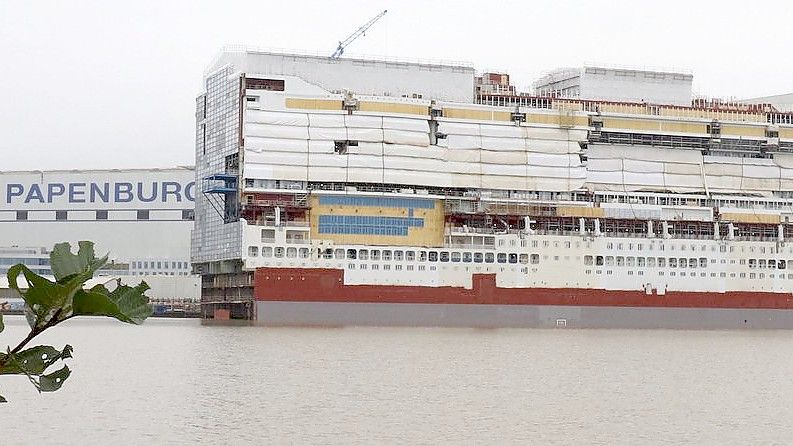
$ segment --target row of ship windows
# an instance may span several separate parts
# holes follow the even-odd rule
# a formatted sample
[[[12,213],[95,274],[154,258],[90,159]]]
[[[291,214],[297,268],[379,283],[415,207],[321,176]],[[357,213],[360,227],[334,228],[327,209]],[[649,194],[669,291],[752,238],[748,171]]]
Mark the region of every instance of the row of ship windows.
[[[709,276],[712,278],[725,278],[729,276],[731,278],[740,278],[744,279],[748,277],[750,279],[766,279],[766,273],[730,273],[722,272],[718,273],[712,272],[708,274],[703,272],[698,274],[695,272],[678,272],[672,271],[668,273],[669,277],[684,277],[697,278],[695,277],[705,278]],[[793,280],[793,274],[783,274],[785,273],[775,274],[772,273],[767,275],[770,280],[775,278]],[[644,276],[644,271],[635,271],[636,276]],[[587,269],[584,273],[588,275],[593,274],[593,270]],[[657,276],[663,276],[668,275],[663,271],[659,271]],[[594,273],[598,275],[603,274],[603,270],[595,270]],[[614,271],[610,270],[605,270],[606,275],[612,275]],[[628,271],[627,275],[635,275],[633,271]]]
[[[540,260],[540,254],[497,253],[433,251],[414,251],[367,249],[334,249],[328,249],[318,253],[321,259],[351,260],[416,261],[467,263],[507,263],[538,264]],[[310,248],[280,247],[271,247],[267,246],[261,248],[261,257],[268,258],[310,258]],[[258,257],[260,251],[258,246],[248,246],[248,257]],[[557,255],[554,260],[559,260]]]
[[[130,275],[134,276],[138,275],[143,276],[155,276],[159,275],[170,276],[186,276],[191,274],[185,271],[175,272],[156,272],[158,271],[150,272],[145,272],[141,271],[141,272],[132,271]]]
[[[643,249],[665,251],[667,247],[669,251],[674,251],[677,249],[681,251],[697,251],[706,252],[708,249],[707,245],[702,245],[698,246],[693,244],[688,245],[682,244],[678,246],[670,243],[647,244],[639,243],[616,243],[610,242],[605,245],[608,250],[614,250],[643,251]],[[558,241],[551,242],[547,240],[541,242],[534,239],[531,243],[531,248],[537,248],[541,246],[545,248],[570,248],[574,245],[569,241],[560,242]],[[748,247],[748,252],[770,253],[783,252],[782,248],[776,249],[774,247],[756,246],[740,246],[740,252],[746,252]],[[735,246],[718,245],[718,252],[735,252]],[[710,252],[717,252],[717,245],[710,245]],[[527,247],[528,244],[526,240],[521,240],[520,247]],[[517,246],[517,241],[513,239],[509,241],[510,246]],[[507,241],[502,239],[498,243],[500,247],[506,245]],[[580,248],[580,242],[575,242],[575,248]],[[793,247],[788,248],[788,253],[793,253]],[[588,242],[586,248],[592,247]]]
[[[625,257],[621,256],[598,256],[584,255],[584,265],[608,266],[645,267],[658,267],[685,268],[706,268],[709,264],[717,264],[717,259],[708,259],[703,257],[697,258],[634,257],[630,256]],[[772,269],[793,269],[793,260],[771,259],[747,259],[740,259],[738,264],[745,265],[748,263],[749,268]],[[726,264],[728,259],[721,259],[721,264]],[[735,260],[731,259],[729,263],[734,264]]]
[[[418,271],[436,271],[438,267],[431,265],[430,266],[424,265],[411,265],[413,264],[403,265],[398,264],[393,266],[393,271],[414,271],[414,269]],[[366,265],[368,264],[358,264],[357,268],[361,270],[366,270],[370,269],[374,271],[378,271],[382,269],[384,271],[392,271],[392,265],[386,264],[382,265],[376,264]],[[352,263],[348,263],[347,269],[352,270],[356,269],[356,264]],[[520,268],[520,272],[526,274],[528,273],[528,268]],[[476,266],[475,271],[481,271],[481,267]],[[500,268],[501,273],[505,271],[505,268]],[[516,268],[511,268],[514,273]],[[457,266],[452,269],[457,270]],[[466,271],[468,271],[469,267],[466,267]],[[490,271],[489,267],[485,270]],[[442,269],[446,269],[446,267],[442,267]],[[536,269],[532,270],[536,272]]]
[[[377,264],[371,264],[371,270],[375,271],[380,270],[381,265]],[[404,271],[414,271],[414,265],[404,265]],[[387,271],[391,271],[391,265],[387,264],[382,265],[382,270]],[[403,265],[396,264],[393,269],[396,271],[403,271]],[[365,270],[369,269],[369,265],[365,264],[358,265],[360,270]],[[425,265],[418,265],[418,271],[424,271],[427,269]],[[356,264],[348,264],[347,269],[356,269]],[[430,266],[429,271],[436,271],[436,266]]]
[[[606,248],[610,250],[623,250],[625,245],[629,251],[634,250],[634,243],[611,243],[607,243]],[[681,251],[685,251],[689,250],[693,252],[697,251],[697,245],[692,244],[690,245],[682,244],[677,247]],[[659,243],[656,248],[660,251],[665,251],[668,245],[670,251],[675,251],[676,249],[676,245]],[[719,252],[735,252],[735,246],[730,246],[729,248],[725,245],[718,245]],[[755,252],[756,250],[762,253],[766,253],[766,246],[761,246],[757,247],[753,246],[749,246],[749,252]],[[642,251],[644,248],[644,244],[640,243],[636,243],[635,246],[637,251]],[[699,245],[699,251],[704,252],[708,250],[706,245]],[[710,252],[716,252],[718,246],[714,245],[710,245]],[[649,250],[653,250],[656,246],[652,244],[649,245]],[[741,252],[746,252],[746,246],[741,246]],[[774,249],[769,247],[769,253],[773,253]],[[793,248],[789,248],[788,252],[793,253]],[[779,249],[780,253],[783,250]]]
[[[334,249],[328,249],[318,253],[322,259],[349,260],[417,261],[465,263],[503,263],[540,264],[540,254],[499,253],[431,251],[414,251],[367,249]],[[696,258],[600,256],[584,255],[583,260],[585,265],[605,266],[646,267],[697,268],[706,268],[709,264],[716,264],[718,259]],[[310,248],[281,247],[262,247],[261,256],[265,258],[310,258]],[[748,264],[749,268],[793,269],[793,260],[771,259],[740,259],[739,264],[744,265]],[[250,246],[247,253],[251,257],[259,257],[259,246]],[[720,264],[726,264],[728,259],[721,259]],[[554,261],[559,261],[559,256],[553,256]],[[736,260],[732,259],[729,263],[734,264]],[[542,256],[546,261],[550,256]],[[569,261],[569,256],[564,257]]]
[[[189,267],[189,262],[161,261],[134,261],[130,263],[131,269],[169,269],[169,264],[171,269],[184,269]]]

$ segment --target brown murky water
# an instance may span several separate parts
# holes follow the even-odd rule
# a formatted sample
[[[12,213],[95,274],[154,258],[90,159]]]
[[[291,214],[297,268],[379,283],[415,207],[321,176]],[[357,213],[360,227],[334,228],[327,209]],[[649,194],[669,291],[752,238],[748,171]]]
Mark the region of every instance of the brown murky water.
[[[793,331],[470,330],[466,329],[364,328],[321,329],[202,327],[194,320],[149,320],[142,328],[98,319],[75,320],[45,339],[59,346],[68,341],[75,347],[72,376],[60,392],[40,395],[22,378],[0,377],[0,392],[12,402],[0,406],[0,437],[5,444],[448,444],[791,444],[793,434]],[[0,336],[2,347],[20,337],[27,328],[22,317],[6,317],[7,329]]]

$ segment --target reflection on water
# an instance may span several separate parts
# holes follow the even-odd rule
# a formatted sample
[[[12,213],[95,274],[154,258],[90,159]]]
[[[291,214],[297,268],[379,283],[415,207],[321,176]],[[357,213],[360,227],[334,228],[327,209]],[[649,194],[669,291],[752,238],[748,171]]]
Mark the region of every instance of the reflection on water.
[[[75,346],[72,376],[61,391],[39,396],[24,378],[0,377],[0,390],[12,403],[0,406],[0,433],[4,444],[229,444],[300,443],[304,444],[529,443],[557,444],[788,443],[793,436],[789,409],[793,407],[793,331],[476,330],[462,329],[358,328],[335,329],[203,327],[193,320],[149,320],[142,328],[100,319],[81,319],[44,337],[58,347],[67,342]],[[7,329],[0,336],[2,347],[23,337],[27,329],[21,317],[6,317]]]

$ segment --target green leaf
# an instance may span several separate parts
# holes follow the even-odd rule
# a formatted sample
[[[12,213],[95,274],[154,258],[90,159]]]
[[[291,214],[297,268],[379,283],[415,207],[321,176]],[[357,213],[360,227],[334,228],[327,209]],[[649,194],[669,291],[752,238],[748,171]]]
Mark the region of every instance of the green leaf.
[[[76,275],[82,275],[89,274],[88,278],[92,277],[94,272],[106,264],[107,260],[107,256],[97,259],[94,252],[94,243],[87,241],[80,241],[78,251],[76,255],[71,252],[71,245],[68,243],[62,243],[56,244],[53,250],[50,254],[50,260],[51,268],[57,282],[62,282],[67,280]]]
[[[39,316],[35,313],[31,307],[27,305],[25,305],[24,310],[24,314],[27,322],[29,326],[32,330],[36,325],[38,320],[39,320]]]
[[[4,314],[0,313],[0,331],[1,333],[4,329],[3,315]]]
[[[60,351],[51,346],[46,346],[45,345],[32,347],[10,355],[4,354],[0,354],[0,362],[5,364],[0,371],[0,375],[7,374],[21,374],[37,376],[43,374],[46,370],[50,366],[60,359],[72,358],[72,347],[67,345]]]
[[[49,280],[35,273],[26,266],[22,264],[17,264],[12,266],[8,269],[7,276],[9,287],[19,293],[29,307],[33,307],[37,305],[48,308],[52,308],[56,303],[58,296],[66,292],[63,286]],[[27,289],[24,290],[19,287],[18,278],[21,273],[27,283]]]
[[[123,322],[140,324],[153,313],[148,298],[144,293],[150,288],[144,281],[140,282],[137,286],[133,287],[121,284],[119,280],[115,289],[111,292],[103,285],[97,285],[88,290],[80,290],[75,294],[73,304],[73,315],[99,315],[113,317]]]
[[[70,376],[71,372],[68,366],[64,365],[61,369],[52,373],[40,376],[38,387],[38,390],[42,392],[52,392],[58,390],[62,386],[66,379]]]
[[[72,254],[70,243],[60,243],[55,246],[50,256],[51,267],[56,278],[55,283],[35,273],[26,266],[21,264],[12,266],[7,273],[9,286],[20,294],[27,304],[26,316],[30,327],[40,327],[49,322],[57,314],[57,320],[51,322],[57,323],[71,316],[74,296],[94,274],[96,270],[104,265],[107,260],[107,256],[97,260],[94,254],[93,243],[82,241],[79,245],[78,255]],[[27,283],[27,288],[24,292],[19,288],[18,279],[21,273]]]
[[[67,344],[68,345],[65,345],[61,352],[60,359],[74,358],[73,357],[73,348],[71,345]]]
[[[26,303],[25,316],[31,328],[44,326],[49,321],[56,311],[60,309],[60,321],[70,316],[72,300],[75,293],[82,288],[84,282],[90,278],[90,274],[77,275],[64,284],[53,282],[35,273],[26,266],[21,264],[17,264],[10,267],[7,273],[9,287],[17,291]],[[19,287],[18,279],[21,273],[27,283],[27,288],[23,290]]]
[[[0,397],[0,403],[6,403],[7,401],[1,394]]]

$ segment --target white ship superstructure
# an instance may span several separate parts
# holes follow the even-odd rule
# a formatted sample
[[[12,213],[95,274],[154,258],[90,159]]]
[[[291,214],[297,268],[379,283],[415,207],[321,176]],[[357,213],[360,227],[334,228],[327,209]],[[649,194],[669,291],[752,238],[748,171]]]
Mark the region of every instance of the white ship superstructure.
[[[614,309],[633,311],[635,317],[622,325],[673,325],[699,319],[701,310],[711,310],[713,325],[781,326],[792,322],[793,230],[793,128],[790,115],[757,105],[643,103],[517,95],[509,86],[493,87],[468,66],[313,57],[245,51],[223,54],[210,69],[197,108],[197,198],[192,260],[202,274],[205,318],[221,313],[271,324],[330,324],[367,323],[475,325],[561,325],[594,326],[614,318]]]

